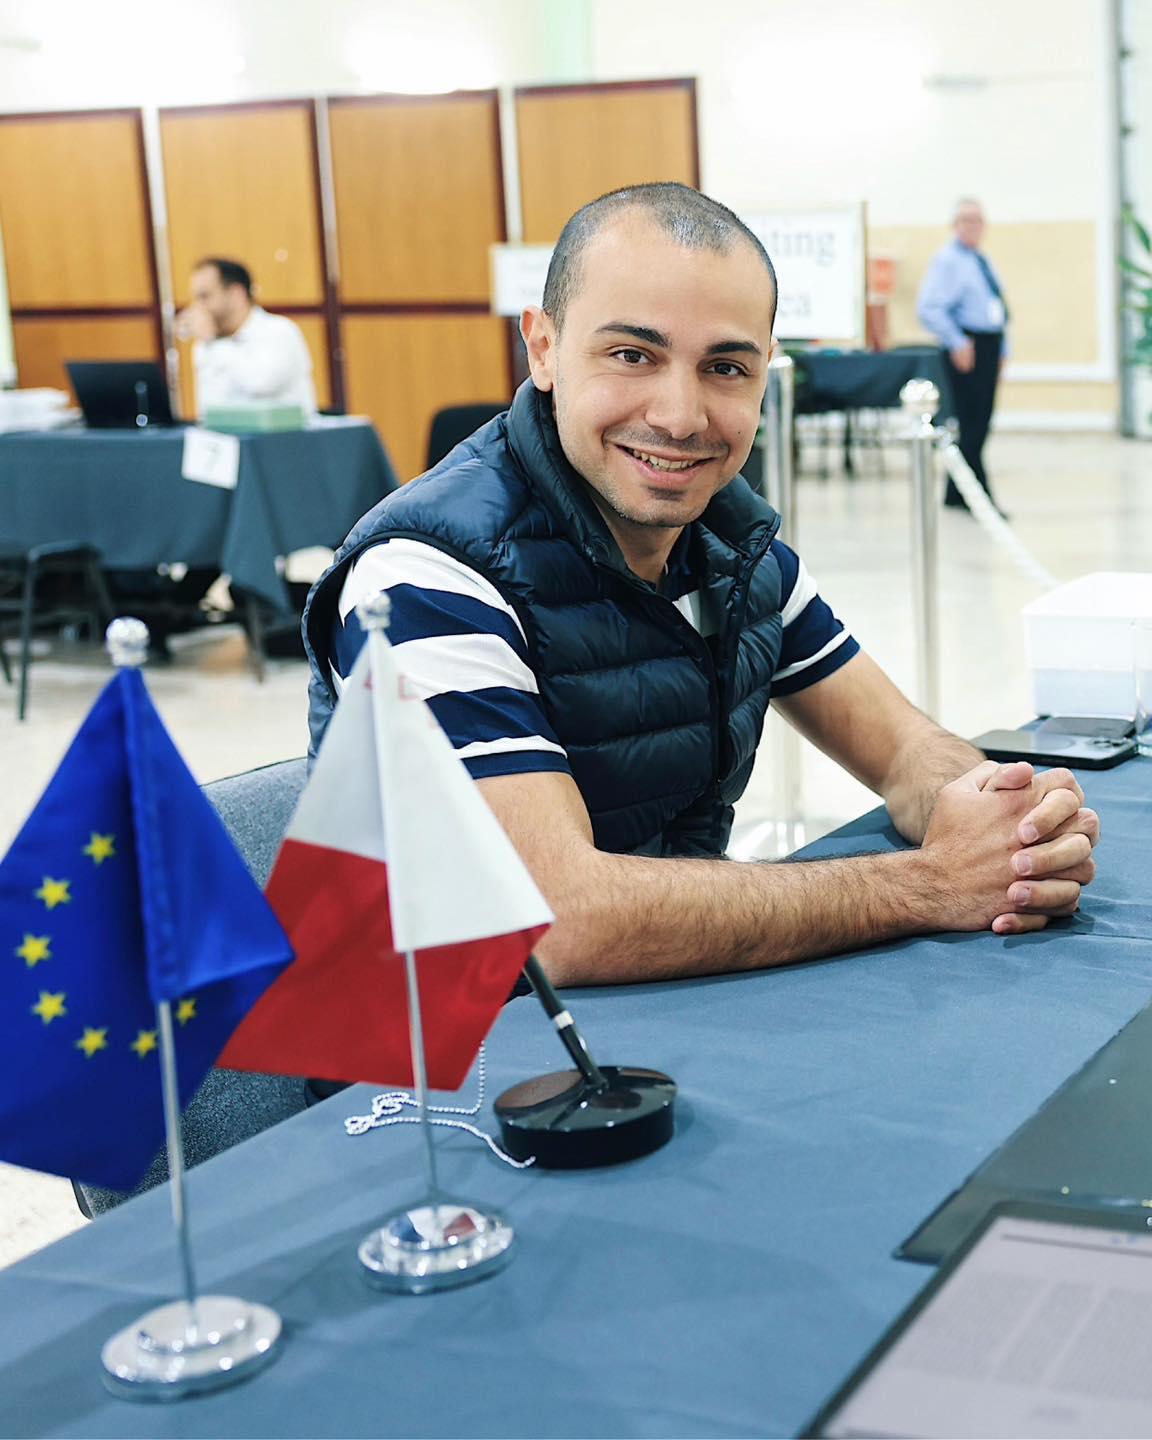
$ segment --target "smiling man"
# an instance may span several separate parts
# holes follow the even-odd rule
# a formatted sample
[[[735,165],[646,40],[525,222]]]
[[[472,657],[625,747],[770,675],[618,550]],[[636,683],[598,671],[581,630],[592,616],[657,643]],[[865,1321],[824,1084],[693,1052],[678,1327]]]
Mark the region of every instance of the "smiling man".
[[[668,183],[630,187],[586,205],[566,225],[552,258],[542,306],[522,316],[531,375],[507,411],[361,520],[312,594],[304,625],[313,670],[310,723],[317,744],[364,638],[354,608],[371,593],[389,593],[396,664],[430,705],[558,915],[539,952],[558,983],[627,981],[759,967],[828,954],[892,936],[944,929],[1021,933],[1077,908],[1099,826],[1069,772],[996,765],[914,709],[835,619],[797,555],[775,538],[780,519],[738,475],[756,435],[771,351],[777,282],[764,248],[731,211],[686,186]],[[902,853],[799,864],[720,863],[771,700],[799,730],[883,797],[899,830],[919,847]]]

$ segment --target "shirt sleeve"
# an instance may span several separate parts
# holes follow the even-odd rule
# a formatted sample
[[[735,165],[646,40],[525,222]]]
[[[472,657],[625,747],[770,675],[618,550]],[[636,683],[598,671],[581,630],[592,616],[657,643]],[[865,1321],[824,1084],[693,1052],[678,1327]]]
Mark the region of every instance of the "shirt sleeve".
[[[368,597],[385,591],[391,602],[388,636],[399,671],[426,701],[474,779],[543,771],[571,773],[567,757],[546,715],[518,617],[500,593],[475,570],[434,547],[409,539],[393,539],[370,547],[354,563],[343,585],[333,639],[333,681],[339,692],[366,638],[354,608]]]
[[[777,668],[772,683],[773,698],[783,698],[798,693],[832,674],[859,652],[859,645],[817,592],[816,584],[799,556],[777,539],[770,547],[781,571],[783,581],[782,596],[783,641]]]
[[[934,257],[922,283],[917,302],[917,314],[921,323],[945,349],[952,350],[964,343],[967,338],[952,314],[958,299],[955,269],[950,255],[945,251]]]

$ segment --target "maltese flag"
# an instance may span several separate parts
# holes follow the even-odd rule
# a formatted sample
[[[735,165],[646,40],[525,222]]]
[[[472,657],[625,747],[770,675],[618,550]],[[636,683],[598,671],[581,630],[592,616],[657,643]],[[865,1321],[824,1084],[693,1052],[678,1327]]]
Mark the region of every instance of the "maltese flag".
[[[404,952],[415,952],[429,1084],[436,1089],[458,1089],[531,951],[554,917],[517,853],[423,700],[409,693],[382,632],[370,632],[325,735],[316,765],[286,834],[267,887],[267,898],[292,942],[297,957],[246,1016],[217,1062],[224,1067],[391,1085],[412,1085]]]

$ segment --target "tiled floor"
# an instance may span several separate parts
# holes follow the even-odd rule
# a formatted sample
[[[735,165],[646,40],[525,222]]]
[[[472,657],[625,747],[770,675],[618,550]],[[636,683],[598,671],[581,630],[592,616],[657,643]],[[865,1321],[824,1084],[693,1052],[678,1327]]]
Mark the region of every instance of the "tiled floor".
[[[1014,530],[1045,567],[1062,581],[1098,569],[1152,569],[1152,446],[1103,436],[997,436],[990,451],[1001,501],[1014,516]],[[859,479],[803,479],[798,490],[798,544],[822,591],[868,649],[909,692],[915,683],[909,571],[909,494],[902,455],[889,451],[886,478],[867,468]],[[966,515],[948,510],[941,515],[940,568],[942,721],[967,735],[1025,719],[1031,712],[1020,608],[1039,591]],[[302,662],[272,662],[265,684],[257,685],[246,665],[243,638],[231,628],[179,641],[176,662],[147,676],[156,704],[194,772],[203,781],[305,751],[305,668]],[[17,725],[10,696],[0,687],[0,850],[13,838],[108,674],[98,654],[81,647],[70,655],[58,652],[34,666],[28,721]],[[0,1165],[0,1265],[8,1264],[81,1224],[67,1182]],[[783,798],[775,781],[781,738],[771,723],[756,771],[739,811],[735,841],[750,853],[773,853]],[[817,754],[803,756],[803,811],[807,839],[870,806],[869,793]]]

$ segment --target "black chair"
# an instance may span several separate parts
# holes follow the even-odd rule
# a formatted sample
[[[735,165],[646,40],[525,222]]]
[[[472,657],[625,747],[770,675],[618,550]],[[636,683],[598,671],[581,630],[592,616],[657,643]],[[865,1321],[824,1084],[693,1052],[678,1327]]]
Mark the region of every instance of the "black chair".
[[[431,469],[458,444],[467,438],[483,425],[509,408],[507,402],[490,402],[451,407],[440,410],[434,415],[430,429],[426,463],[426,469]]]
[[[94,547],[75,541],[59,541],[25,548],[0,547],[0,667],[8,684],[13,680],[3,641],[7,629],[19,634],[20,642],[17,717],[21,722],[25,718],[33,629],[83,623],[95,639],[114,616],[101,565],[101,555]],[[58,582],[56,594],[43,603],[42,583],[54,577]],[[79,582],[84,598],[75,590],[75,582]],[[7,625],[4,617],[13,617]]]

